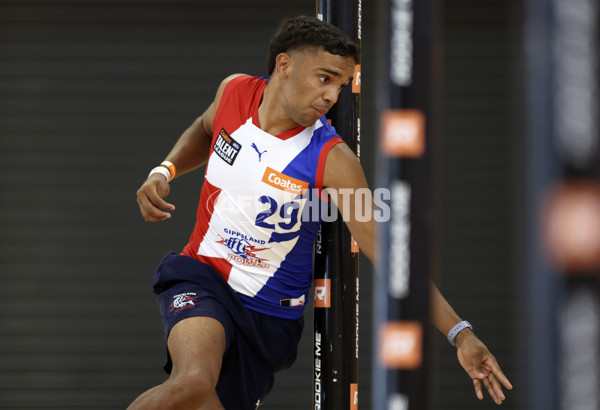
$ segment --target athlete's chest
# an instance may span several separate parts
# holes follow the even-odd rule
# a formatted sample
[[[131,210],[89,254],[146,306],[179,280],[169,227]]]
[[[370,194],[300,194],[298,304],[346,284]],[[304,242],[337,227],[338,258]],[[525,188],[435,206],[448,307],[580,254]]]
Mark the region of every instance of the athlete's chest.
[[[280,139],[262,131],[249,120],[232,132],[222,127],[214,139],[212,153],[207,167],[206,180],[215,187],[214,210],[210,221],[220,221],[230,229],[234,224],[237,232],[251,232],[254,237],[262,239],[269,243],[290,241],[298,237],[302,213],[308,197],[309,190],[314,187],[316,164],[311,153],[312,130],[306,129],[289,139]]]
[[[222,126],[213,142],[212,151],[207,168],[207,177],[211,184],[221,188],[239,185],[249,187],[254,187],[260,191],[267,186],[290,192],[295,192],[299,193],[308,188],[311,181],[302,179],[308,179],[309,173],[303,172],[303,167],[310,168],[307,151],[313,134],[311,129],[306,129],[291,138],[282,139],[266,133],[255,126],[249,118],[245,123],[235,129],[226,126]]]

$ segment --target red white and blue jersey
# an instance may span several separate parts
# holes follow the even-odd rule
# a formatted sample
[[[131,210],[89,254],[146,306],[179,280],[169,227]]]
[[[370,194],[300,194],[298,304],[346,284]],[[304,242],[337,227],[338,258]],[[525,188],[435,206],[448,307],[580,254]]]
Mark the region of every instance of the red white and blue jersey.
[[[248,308],[270,315],[287,318],[300,318],[303,314],[303,306],[312,282],[312,258],[314,243],[320,224],[319,201],[308,196],[322,189],[325,160],[330,148],[342,141],[323,117],[309,127],[300,126],[276,136],[263,132],[258,122],[258,109],[268,80],[261,77],[240,76],[230,81],[224,91],[213,122],[213,138],[198,210],[196,225],[189,242],[181,253],[213,266],[227,281]]]

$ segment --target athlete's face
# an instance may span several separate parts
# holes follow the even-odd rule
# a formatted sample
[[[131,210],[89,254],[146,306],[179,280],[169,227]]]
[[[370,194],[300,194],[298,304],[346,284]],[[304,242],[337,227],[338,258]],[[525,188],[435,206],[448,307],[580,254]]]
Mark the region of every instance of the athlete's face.
[[[302,50],[293,51],[288,54],[290,59],[286,78],[284,103],[289,116],[297,123],[304,126],[310,126],[319,118],[326,114],[337,101],[340,91],[351,82],[354,72],[355,62],[352,57],[344,57],[332,54],[323,50],[312,48]]]

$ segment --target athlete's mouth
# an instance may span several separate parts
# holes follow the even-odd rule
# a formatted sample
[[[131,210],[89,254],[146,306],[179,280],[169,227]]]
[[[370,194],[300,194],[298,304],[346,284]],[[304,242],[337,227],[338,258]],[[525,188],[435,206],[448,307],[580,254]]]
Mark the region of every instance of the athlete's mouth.
[[[317,113],[319,117],[321,117],[325,115],[328,111],[328,109],[323,108],[319,108],[313,107],[314,109]]]

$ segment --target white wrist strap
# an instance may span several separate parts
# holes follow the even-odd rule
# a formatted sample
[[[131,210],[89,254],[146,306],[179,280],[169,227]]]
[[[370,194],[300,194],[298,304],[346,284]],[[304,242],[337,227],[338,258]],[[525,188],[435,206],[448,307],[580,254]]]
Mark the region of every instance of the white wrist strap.
[[[449,342],[453,347],[455,344],[455,339],[458,334],[463,330],[467,328],[473,329],[472,325],[467,321],[461,321],[451,329],[447,336]]]
[[[168,180],[166,181],[170,181],[171,177],[171,175],[168,169],[162,166],[158,166],[158,167],[153,168],[150,172],[148,176],[149,177],[154,174],[157,173],[159,173],[163,175]]]
[[[162,162],[161,165],[167,168],[169,172],[170,177],[168,178],[169,182],[175,178],[176,174],[176,168],[174,164],[171,162],[166,160]]]

